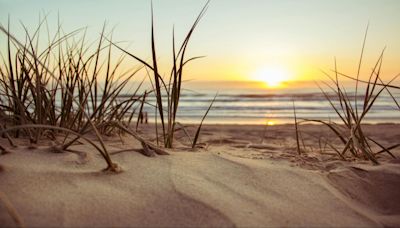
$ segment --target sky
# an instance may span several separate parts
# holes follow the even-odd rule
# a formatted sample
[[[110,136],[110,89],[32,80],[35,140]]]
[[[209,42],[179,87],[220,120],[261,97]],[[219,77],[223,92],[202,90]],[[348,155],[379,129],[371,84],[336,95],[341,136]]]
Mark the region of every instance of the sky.
[[[324,77],[320,70],[329,72],[333,69],[334,57],[336,57],[339,71],[352,75],[356,75],[365,30],[369,22],[369,27],[362,74],[367,76],[382,50],[386,46],[383,67],[383,77],[387,80],[400,72],[400,0],[394,0],[211,0],[206,13],[195,32],[188,49],[188,56],[207,56],[192,63],[185,72],[187,78],[199,80],[266,80],[271,84],[276,83],[272,78],[280,77],[284,80],[318,80]],[[88,25],[88,38],[94,40],[98,38],[102,25],[106,20],[109,32],[114,28],[113,41],[124,41],[121,45],[131,52],[146,59],[151,60],[150,30],[151,26],[151,0],[71,0],[67,1],[49,0],[0,0],[0,23],[6,26],[9,15],[11,22],[11,32],[18,37],[23,37],[21,22],[29,29],[34,30],[38,23],[40,14],[48,13],[49,24],[56,26],[58,13],[65,31],[71,31]],[[172,53],[172,29],[174,26],[178,43],[182,40],[206,2],[202,0],[153,0],[157,49],[162,71],[169,72]],[[6,37],[1,35],[0,40],[3,46]],[[128,65],[138,63],[131,59]],[[115,55],[121,54],[115,51]]]

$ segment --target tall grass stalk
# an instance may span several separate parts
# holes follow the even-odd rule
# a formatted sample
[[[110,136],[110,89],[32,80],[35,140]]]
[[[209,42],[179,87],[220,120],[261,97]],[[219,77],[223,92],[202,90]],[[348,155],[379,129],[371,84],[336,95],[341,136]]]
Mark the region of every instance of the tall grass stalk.
[[[295,124],[295,128],[296,144],[297,152],[300,156],[301,152],[301,151],[299,139],[299,133],[298,124],[296,111],[295,102],[293,99],[293,108],[294,116]]]
[[[195,147],[197,143],[198,137],[199,137],[202,126],[203,123],[210,110],[218,95],[218,92],[214,97],[210,104],[201,121],[197,128],[192,144],[192,148],[196,148]]]
[[[152,62],[149,63],[124,49],[113,42],[113,45],[142,64],[152,71],[153,77],[154,93],[156,97],[156,105],[161,124],[163,142],[166,148],[172,148],[173,146],[174,135],[176,126],[176,115],[177,115],[182,88],[182,84],[184,68],[188,63],[204,56],[199,56],[186,59],[185,56],[188,45],[192,35],[195,29],[208,8],[209,0],[207,2],[197,17],[179,48],[177,51],[176,47],[174,29],[172,33],[172,56],[173,64],[168,82],[166,83],[160,74],[158,66],[157,54],[155,40],[154,21],[153,8],[152,6],[151,21],[152,22],[151,29],[151,44]],[[168,107],[163,107],[165,102]],[[158,129],[156,123],[156,132]],[[167,94],[164,98],[163,94]]]
[[[399,75],[396,76],[386,84],[381,79],[381,70],[385,48],[383,49],[370,74],[367,81],[360,80],[360,72],[365,45],[366,35],[365,35],[356,77],[346,76],[356,81],[354,101],[343,86],[339,78],[340,75],[346,75],[339,72],[335,61],[334,77],[324,72],[330,80],[332,84],[324,83],[331,91],[334,96],[325,91],[320,85],[318,85],[322,93],[341,121],[342,125],[320,120],[304,119],[307,121],[321,123],[328,127],[339,139],[343,143],[344,147],[341,151],[335,150],[342,159],[346,159],[346,155],[349,151],[353,157],[362,158],[369,160],[374,164],[379,164],[377,154],[386,153],[394,157],[390,150],[397,147],[399,145],[385,147],[369,136],[363,131],[362,123],[365,118],[382,92],[386,90],[390,92],[387,87],[394,87],[390,85]],[[365,91],[359,94],[359,82],[366,83]],[[372,143],[381,148],[379,152],[374,152],[372,148]],[[362,95],[362,107],[358,107],[358,103],[357,99]]]

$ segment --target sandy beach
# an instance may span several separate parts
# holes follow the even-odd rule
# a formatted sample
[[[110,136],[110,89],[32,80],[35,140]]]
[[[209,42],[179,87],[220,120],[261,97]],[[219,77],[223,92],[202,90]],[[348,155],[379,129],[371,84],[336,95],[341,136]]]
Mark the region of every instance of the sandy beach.
[[[396,227],[400,225],[400,161],[382,155],[379,159],[381,165],[375,166],[366,161],[341,161],[329,149],[320,150],[319,136],[329,137],[329,132],[319,125],[301,125],[307,152],[297,155],[292,125],[260,126],[242,125],[205,125],[200,140],[201,149],[187,149],[185,134],[179,131],[174,151],[169,149],[170,155],[151,157],[146,157],[136,151],[141,149],[140,143],[128,136],[114,136],[106,137],[107,148],[111,151],[113,160],[122,167],[123,172],[117,174],[101,171],[105,166],[104,160],[90,146],[83,143],[72,146],[73,152],[56,153],[51,150],[51,142],[43,142],[35,148],[26,146],[23,140],[17,141],[19,147],[11,148],[3,137],[0,142],[10,153],[0,155],[0,198],[0,223],[4,227],[17,226],[9,212],[13,211],[23,225],[30,227],[210,227],[238,226],[243,227],[311,226],[318,227]],[[363,126],[366,132],[372,133],[385,145],[396,144],[400,134],[398,125],[389,124]],[[152,126],[142,125],[139,131],[144,135],[154,135]],[[400,152],[398,148],[394,153],[399,158]],[[113,153],[122,149],[130,149],[124,152]],[[189,133],[196,128],[188,127]]]

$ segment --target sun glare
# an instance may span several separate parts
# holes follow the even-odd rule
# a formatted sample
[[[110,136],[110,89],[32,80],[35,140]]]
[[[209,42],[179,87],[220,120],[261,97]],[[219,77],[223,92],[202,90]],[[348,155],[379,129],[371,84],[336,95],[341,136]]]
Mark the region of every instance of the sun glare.
[[[274,65],[275,66],[265,66],[256,71],[254,75],[254,79],[265,83],[267,87],[274,88],[281,87],[283,82],[284,82],[290,79],[290,75],[288,70],[282,66],[278,66]]]
[[[265,123],[269,126],[272,126],[276,124],[274,123],[276,122],[269,120]]]

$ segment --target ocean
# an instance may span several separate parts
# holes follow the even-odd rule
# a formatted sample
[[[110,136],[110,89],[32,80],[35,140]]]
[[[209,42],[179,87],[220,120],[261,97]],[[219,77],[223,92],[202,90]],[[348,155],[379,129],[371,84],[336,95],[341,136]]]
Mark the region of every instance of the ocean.
[[[232,82],[191,82],[183,85],[184,89],[180,98],[179,109],[177,116],[177,121],[181,123],[186,123],[195,124],[200,122],[214,97],[217,93],[217,97],[204,122],[208,124],[279,124],[294,123],[293,101],[296,108],[296,112],[298,120],[305,119],[309,119],[328,120],[340,122],[339,118],[321,91],[315,83],[310,83],[276,89],[269,89],[259,84],[254,83]],[[385,90],[377,99],[375,103],[363,121],[363,123],[400,123],[400,111],[390,95]],[[143,111],[148,112],[149,122],[154,122],[155,107],[146,104]],[[360,86],[357,98],[358,100],[358,109],[362,111],[363,105],[363,96],[366,87]],[[339,101],[326,85],[324,89],[332,99],[335,106],[340,107]],[[345,88],[351,100],[354,100],[354,86],[351,82]],[[391,92],[399,103],[400,91],[391,89]],[[149,95],[147,99],[147,103],[155,104],[156,100],[154,96]]]

